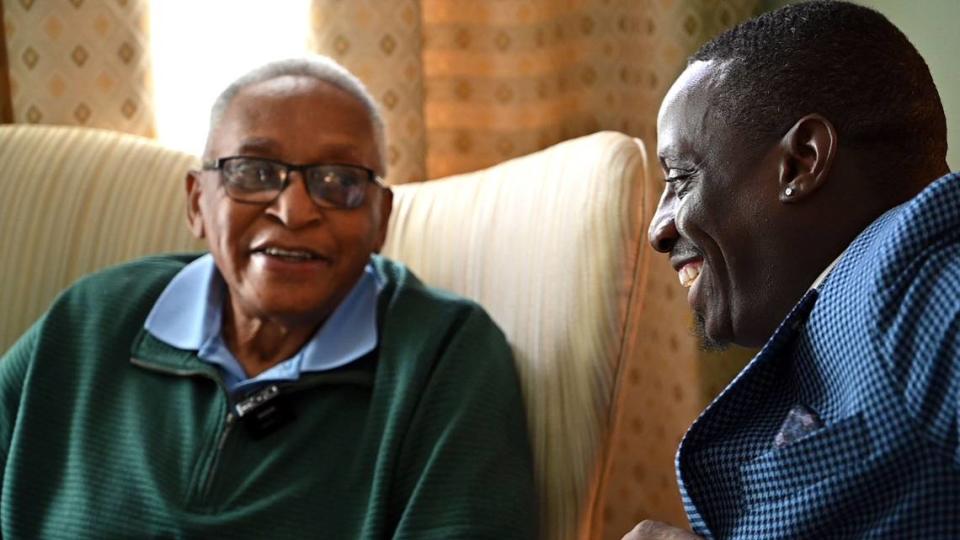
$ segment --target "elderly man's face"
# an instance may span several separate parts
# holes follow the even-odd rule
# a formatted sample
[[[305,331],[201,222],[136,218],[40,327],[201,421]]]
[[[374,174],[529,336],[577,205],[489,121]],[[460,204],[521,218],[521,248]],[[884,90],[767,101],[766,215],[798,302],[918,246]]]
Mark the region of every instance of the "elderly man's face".
[[[372,253],[379,250],[384,241],[391,204],[390,192],[369,181],[364,204],[355,209],[321,208],[311,199],[301,173],[292,173],[288,187],[269,205],[234,201],[223,190],[218,171],[206,171],[188,176],[189,217],[193,233],[204,238],[229,289],[231,308],[253,318],[267,317],[314,324],[326,318],[359,278]],[[275,159],[294,164],[333,163],[359,165],[379,172],[382,168],[370,119],[362,105],[353,97],[334,86],[310,78],[284,76],[246,87],[233,98],[209,141],[206,158],[213,159],[232,156],[246,156]]]
[[[702,327],[707,344],[735,343],[752,346],[763,343],[780,319],[767,312],[772,299],[779,295],[776,271],[777,236],[776,231],[778,196],[776,153],[769,148],[753,148],[730,127],[723,125],[711,111],[709,97],[718,90],[720,69],[712,63],[699,62],[691,65],[674,84],[663,102],[658,119],[658,153],[666,184],[649,232],[650,242],[659,251],[668,253],[682,284],[689,289],[688,300]]]

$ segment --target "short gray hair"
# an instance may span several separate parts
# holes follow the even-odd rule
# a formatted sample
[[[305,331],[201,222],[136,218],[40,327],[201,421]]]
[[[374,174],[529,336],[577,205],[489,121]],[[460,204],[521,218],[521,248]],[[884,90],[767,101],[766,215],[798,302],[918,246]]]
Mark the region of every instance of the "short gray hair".
[[[378,104],[364,84],[343,66],[327,56],[319,55],[307,56],[273,61],[253,69],[235,80],[224,89],[215,100],[211,110],[208,137],[213,134],[229,105],[239,92],[249,86],[284,76],[302,76],[328,83],[346,92],[358,100],[367,112],[374,130],[375,142],[385,175],[387,164],[385,124]]]

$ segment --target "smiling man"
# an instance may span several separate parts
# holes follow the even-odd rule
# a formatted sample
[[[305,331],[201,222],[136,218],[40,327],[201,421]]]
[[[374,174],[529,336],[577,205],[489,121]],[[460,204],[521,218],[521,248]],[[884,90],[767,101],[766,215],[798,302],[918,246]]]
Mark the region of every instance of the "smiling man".
[[[509,346],[501,332],[478,305],[426,287],[404,267],[376,255],[385,240],[392,197],[384,183],[384,129],[377,107],[361,83],[329,58],[314,58],[271,63],[242,77],[225,90],[214,106],[202,168],[186,178],[187,219],[194,235],[207,241],[209,254],[151,257],[91,275],[67,290],[0,362],[0,450],[3,484],[0,500],[0,529],[4,538],[176,537],[181,538],[534,538],[537,519],[531,458],[521,393]]]
[[[948,174],[944,112],[926,64],[902,33],[877,12],[850,3],[814,1],[792,5],[744,23],[701,47],[665,97],[658,118],[658,151],[666,185],[648,234],[654,248],[670,257],[708,343],[764,346],[759,354],[690,428],[680,447],[676,463],[682,494],[694,532],[707,538],[960,538],[960,438],[957,433],[960,387],[960,175]],[[689,538],[690,533],[645,521],[627,538]]]

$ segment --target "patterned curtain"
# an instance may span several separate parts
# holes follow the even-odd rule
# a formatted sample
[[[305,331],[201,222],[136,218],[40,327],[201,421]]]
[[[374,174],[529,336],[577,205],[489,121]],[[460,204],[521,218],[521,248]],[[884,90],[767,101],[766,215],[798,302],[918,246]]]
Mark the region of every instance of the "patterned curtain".
[[[312,2],[311,12],[312,36],[311,49],[337,59],[361,79],[381,104],[387,125],[389,142],[387,159],[390,168],[388,182],[393,184],[426,179],[427,135],[424,122],[424,87],[422,46],[423,32],[421,0],[321,0]]]
[[[147,43],[148,0],[4,0],[3,5],[4,37],[9,69],[2,69],[9,81],[5,91],[0,89],[0,100],[5,98],[10,105],[10,113],[5,122],[77,125],[115,130],[152,137],[154,129]]]
[[[477,169],[545,147],[565,139],[604,129],[618,130],[643,138],[651,149],[654,142],[656,112],[663,94],[682,68],[686,56],[708,37],[753,13],[759,0],[489,0],[468,2],[452,0],[312,0],[313,49],[332,56],[360,75],[383,104],[388,121],[393,184]]]
[[[562,140],[607,128],[642,138],[650,154],[656,149],[656,113],[668,87],[684,67],[686,57],[710,37],[757,12],[760,0],[312,0],[313,49],[336,58],[363,79],[383,105],[388,126],[390,183],[404,183],[474,170],[547,147]],[[592,538],[618,539],[641,519],[654,518],[678,524],[686,523],[673,470],[673,456],[685,428],[742,365],[751,352],[738,350],[717,355],[696,351],[684,329],[673,322],[689,316],[689,308],[666,259],[651,266],[647,286],[663,316],[663,326],[644,338],[650,365],[634,366],[625,375],[624,416],[616,419],[611,460],[607,465],[590,526]],[[658,169],[650,175],[657,191],[662,185]]]

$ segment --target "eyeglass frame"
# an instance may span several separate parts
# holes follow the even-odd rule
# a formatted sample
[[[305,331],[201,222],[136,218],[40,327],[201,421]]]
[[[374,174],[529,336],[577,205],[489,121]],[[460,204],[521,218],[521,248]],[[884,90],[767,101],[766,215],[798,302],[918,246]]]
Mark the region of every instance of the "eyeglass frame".
[[[221,183],[227,196],[232,200],[245,204],[269,205],[276,201],[290,184],[290,172],[299,172],[309,193],[309,186],[306,173],[308,169],[316,167],[347,167],[362,170],[368,173],[367,180],[380,189],[386,189],[387,187],[382,178],[373,170],[365,166],[349,163],[327,163],[293,164],[277,159],[243,155],[234,155],[208,160],[202,160],[200,171],[217,171]],[[223,170],[224,163],[229,160],[238,158],[255,160],[267,162],[282,166],[285,172],[281,180],[281,185],[274,198],[267,201],[252,201],[239,199],[230,194],[226,186],[227,180]],[[318,202],[311,195],[310,200],[321,207],[350,210],[358,208],[365,202],[363,201],[356,207],[340,206],[330,203],[324,205]]]

